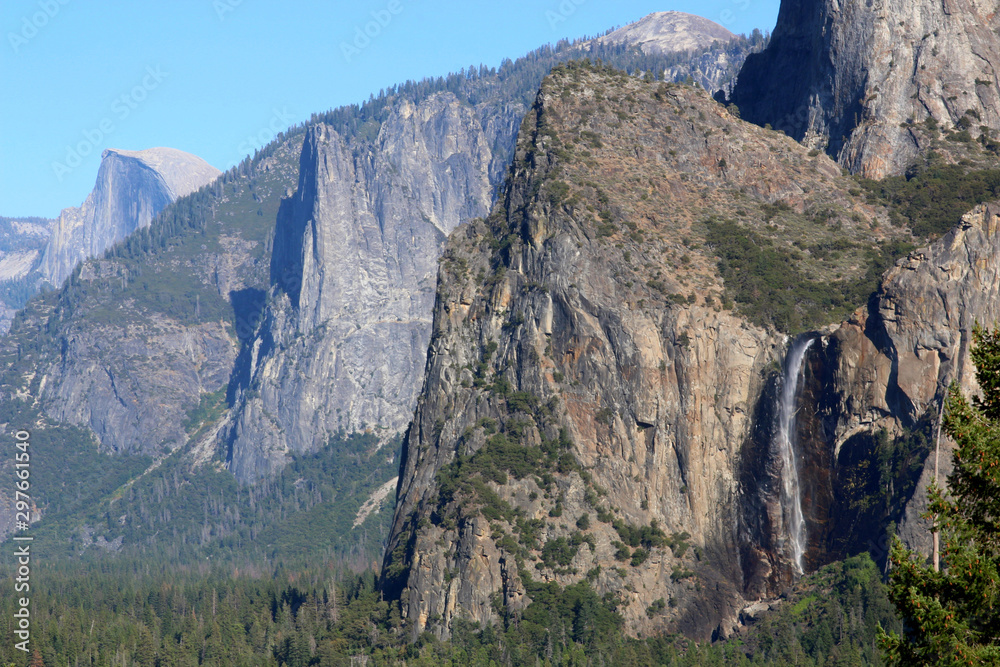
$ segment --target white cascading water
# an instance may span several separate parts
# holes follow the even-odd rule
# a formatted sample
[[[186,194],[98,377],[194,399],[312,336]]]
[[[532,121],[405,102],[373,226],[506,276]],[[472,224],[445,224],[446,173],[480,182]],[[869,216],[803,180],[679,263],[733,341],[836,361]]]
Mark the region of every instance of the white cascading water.
[[[796,341],[789,352],[781,391],[776,438],[776,444],[782,460],[782,504],[783,516],[792,559],[798,574],[804,574],[803,558],[806,546],[806,529],[802,508],[797,459],[795,450],[796,418],[796,400],[802,372],[803,362],[815,338]]]

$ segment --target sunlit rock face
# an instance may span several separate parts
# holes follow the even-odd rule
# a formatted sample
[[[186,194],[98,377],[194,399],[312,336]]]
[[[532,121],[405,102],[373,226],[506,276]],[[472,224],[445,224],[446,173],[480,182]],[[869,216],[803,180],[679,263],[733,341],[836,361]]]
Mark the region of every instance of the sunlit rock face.
[[[748,57],[732,96],[745,119],[762,125],[767,123],[812,147],[823,148],[849,170],[873,178],[900,173],[931,146],[929,137],[915,127],[930,120],[940,128],[967,127],[975,138],[983,128],[1000,129],[1000,15],[993,0],[879,0],[872,2],[833,0],[783,0],[770,45],[763,53]]]
[[[214,180],[221,172],[196,156],[170,148],[153,148],[140,151],[109,149],[104,151],[95,187],[81,207],[64,209],[56,222],[50,239],[43,253],[40,268],[43,278],[53,285],[59,286],[81,261],[97,256],[138,229],[148,226],[154,217],[171,202],[198,189]]]
[[[375,142],[352,146],[327,125],[311,128],[304,143],[298,192],[283,204],[276,231],[271,269],[274,298],[244,366],[248,385],[241,390],[232,427],[226,434],[231,467],[240,479],[251,479],[282,467],[287,452],[313,451],[341,428],[349,432],[375,427],[393,435],[402,431],[411,419],[426,360],[439,257],[449,233],[463,221],[487,213],[493,197],[490,175],[495,138],[473,110],[450,94],[437,94],[417,105],[400,101]]]

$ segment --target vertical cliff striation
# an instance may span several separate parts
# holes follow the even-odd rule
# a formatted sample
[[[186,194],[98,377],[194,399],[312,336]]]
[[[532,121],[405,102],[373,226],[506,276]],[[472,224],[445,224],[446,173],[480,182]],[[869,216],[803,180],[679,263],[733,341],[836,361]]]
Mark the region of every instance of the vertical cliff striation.
[[[1000,14],[991,0],[875,0],[870,2],[831,0],[783,0],[770,44],[764,52],[748,57],[732,95],[744,118],[761,125],[768,123],[812,147],[822,148],[852,172],[875,178],[901,173],[921,154],[928,151],[936,133],[923,132],[929,122],[933,127],[969,129],[973,137],[1000,129],[1000,36]]]
[[[42,256],[39,268],[44,279],[52,285],[59,286],[80,262],[100,254],[138,229],[148,226],[154,217],[170,203],[213,181],[221,172],[196,156],[171,148],[153,148],[140,151],[104,150],[95,187],[81,207],[64,209],[56,222],[51,236]]]
[[[794,555],[777,545],[783,529],[766,516],[780,511],[780,453],[755,450],[756,422],[761,396],[773,396],[775,371],[788,345],[785,337],[734,312],[719,272],[723,239],[749,233],[758,247],[791,248],[799,233],[813,240],[832,233],[849,247],[887,240],[876,212],[850,196],[851,183],[826,156],[813,156],[790,139],[737,120],[697,88],[644,82],[579,64],[554,70],[521,128],[514,166],[502,200],[487,218],[454,231],[443,259],[425,382],[406,441],[394,521],[382,577],[384,592],[399,599],[413,635],[429,630],[446,635],[457,617],[492,623],[500,617],[494,599],[516,616],[529,602],[540,581],[568,585],[586,580],[601,594],[615,595],[629,632],[682,631],[699,638],[730,628],[746,598],[772,593],[792,572]],[[859,272],[858,264],[839,267],[790,252],[785,263],[814,262],[815,271]],[[752,496],[764,506],[759,516],[744,515],[744,499]],[[804,211],[831,210],[833,218],[800,217]],[[670,604],[654,613],[646,610],[661,597]]]
[[[224,394],[225,436],[198,434],[195,461],[238,455],[243,480],[263,476],[282,463],[286,439],[304,448],[324,443],[331,430],[384,425],[402,431],[418,388],[429,332],[436,269],[428,258],[441,252],[445,234],[466,216],[485,213],[509,165],[518,125],[549,67],[579,55],[578,43],[562,42],[493,69],[487,68],[392,87],[366,103],[317,115],[312,125],[324,122],[344,141],[346,153],[323,145],[314,158],[336,160],[335,168],[359,178],[353,186],[312,181],[317,200],[296,192],[304,128],[294,128],[206,188],[178,200],[110,256],[84,262],[79,281],[31,304],[14,319],[11,337],[0,348],[0,355],[9,360],[0,391],[40,404],[48,418],[91,430],[107,452],[160,454],[183,446],[191,436],[187,417]],[[109,151],[97,188],[85,206],[65,212],[60,238],[47,253],[51,281],[71,273],[80,248],[92,243],[96,251],[127,230],[99,232],[108,212],[128,213],[139,227],[161,204],[199,184],[183,182],[169,166],[188,164],[177,152],[156,150],[139,152]],[[325,225],[335,215],[342,226],[356,210],[363,229],[342,228],[360,255],[348,258],[328,235],[309,257],[330,260],[298,267],[308,216]],[[367,327],[336,348],[336,360],[312,361],[324,354],[316,339],[331,335],[326,328],[333,321]],[[279,286],[273,307],[267,307],[269,290],[289,275],[291,293],[296,274],[304,278],[310,315],[290,323],[298,308]],[[328,377],[309,378],[294,367],[331,370],[327,363],[337,363],[338,393],[354,397],[327,411]],[[624,67],[636,65],[635,52],[624,46],[595,47],[591,55]],[[358,289],[337,270],[340,260],[358,272]],[[660,69],[683,55],[644,55]],[[250,434],[264,434],[258,458]],[[265,375],[282,370],[281,390]],[[116,188],[134,190],[135,201],[116,195]],[[330,314],[342,307],[359,308],[355,319],[351,313]],[[383,378],[406,373],[410,385]],[[275,238],[273,231],[280,217],[283,231]],[[280,256],[269,262],[275,242]],[[376,346],[369,355],[367,335]],[[414,289],[411,278],[425,283]]]
[[[234,303],[243,308],[241,296],[266,282],[265,232],[261,209],[272,208],[261,199],[284,192],[295,180],[300,140],[258,160],[259,172],[237,181],[230,172],[225,187],[221,181],[166,207],[150,226],[133,233],[117,253],[83,262],[75,279],[33,300],[16,318],[0,349],[6,364],[0,387],[5,396],[24,398],[32,409],[41,408],[50,423],[79,426],[95,434],[102,452],[161,456],[182,446],[188,439],[188,415],[206,395],[214,395],[227,385],[239,347]],[[133,224],[153,211],[152,201],[167,201],[178,193],[189,191],[210,176],[211,170],[188,169],[189,162],[204,164],[188,155],[155,149],[139,153],[143,159],[107,154],[97,186],[84,209],[86,220],[123,232],[122,217],[128,213]],[[73,233],[108,240],[112,233],[80,226]],[[165,226],[172,225],[174,234],[167,243]]]
[[[286,454],[316,450],[339,430],[381,429],[387,436],[402,432],[411,419],[424,370],[438,260],[449,233],[462,222],[487,213],[509,164],[518,122],[525,110],[513,80],[496,87],[489,79],[470,82],[461,99],[449,91],[422,98],[401,94],[379,126],[377,137],[341,136],[330,128],[312,130],[303,150],[300,185],[294,196],[284,203],[275,234],[272,264],[273,299],[253,340],[246,346],[236,372],[235,408],[222,440],[232,471],[246,481],[284,466]],[[736,37],[713,22],[669,12],[649,16],[631,29],[621,29],[609,43],[646,48],[662,58],[670,53],[683,62],[682,50]],[[726,62],[743,59],[749,46],[728,55]],[[567,45],[556,57],[562,60],[578,50]]]
[[[495,137],[490,137],[472,108],[459,102],[451,93],[441,93],[416,104],[400,101],[374,142],[349,143],[326,124],[310,128],[303,146],[298,192],[283,204],[275,233],[271,272],[274,291],[259,334],[245,356],[247,386],[242,388],[228,440],[232,470],[242,479],[251,479],[283,465],[285,453],[316,450],[340,429],[350,432],[378,427],[394,434],[403,430],[411,417],[425,362],[438,259],[448,234],[463,220],[487,213],[493,195],[489,174]]]
[[[1000,321],[1000,206],[992,204],[976,207],[949,233],[934,244],[911,253],[886,275],[881,290],[871,305],[840,326],[831,336],[833,382],[830,389],[837,402],[838,423],[832,445],[841,468],[865,435],[884,429],[891,435],[929,423],[930,448],[913,496],[899,520],[898,533],[912,548],[930,552],[930,529],[920,515],[926,508],[926,488],[933,479],[934,429],[947,386],[955,380],[966,394],[977,394],[978,388],[969,354],[972,328],[977,324],[991,327]],[[944,483],[950,470],[951,446],[946,437],[942,441],[940,483]],[[875,549],[884,548],[873,535]]]

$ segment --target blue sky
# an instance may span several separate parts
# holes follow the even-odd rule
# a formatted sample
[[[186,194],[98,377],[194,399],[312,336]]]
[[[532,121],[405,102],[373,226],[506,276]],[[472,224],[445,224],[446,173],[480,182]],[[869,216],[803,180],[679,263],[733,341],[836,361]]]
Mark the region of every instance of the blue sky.
[[[94,183],[102,149],[110,147],[133,150],[167,145],[197,154],[224,171],[270,139],[273,132],[307,119],[311,113],[366,99],[369,94],[394,83],[436,75],[482,63],[496,67],[504,57],[514,58],[543,44],[596,33],[637,20],[650,12],[672,10],[701,14],[738,33],[773,29],[780,0],[510,0],[501,3],[405,0],[350,1],[278,0],[4,0],[0,5],[0,215],[56,217],[60,209],[81,204]],[[380,18],[376,36],[360,50],[348,52],[358,30]]]

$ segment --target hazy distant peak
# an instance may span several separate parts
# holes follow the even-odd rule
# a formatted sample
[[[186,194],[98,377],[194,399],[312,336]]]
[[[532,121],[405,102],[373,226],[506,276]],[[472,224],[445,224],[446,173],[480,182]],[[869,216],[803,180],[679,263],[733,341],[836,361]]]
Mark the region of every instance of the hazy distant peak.
[[[726,42],[733,39],[737,36],[717,23],[696,15],[674,11],[651,13],[638,21],[620,28],[597,40],[601,43],[619,44],[626,43],[637,46],[647,53],[666,53],[707,47],[716,41]]]
[[[156,147],[138,151],[132,151],[117,149],[107,149],[102,154],[102,161],[113,155],[134,159],[139,161],[160,175],[171,194],[171,199],[176,199],[191,193],[218,177],[222,173],[200,157],[172,148]]]
[[[43,254],[39,269],[44,278],[52,285],[60,285],[80,262],[100,254],[138,229],[147,227],[160,211],[174,201],[195,191],[216,179],[221,172],[197,156],[170,148],[158,147],[137,151],[108,149],[103,152],[95,186],[81,207],[66,208],[60,214]]]

